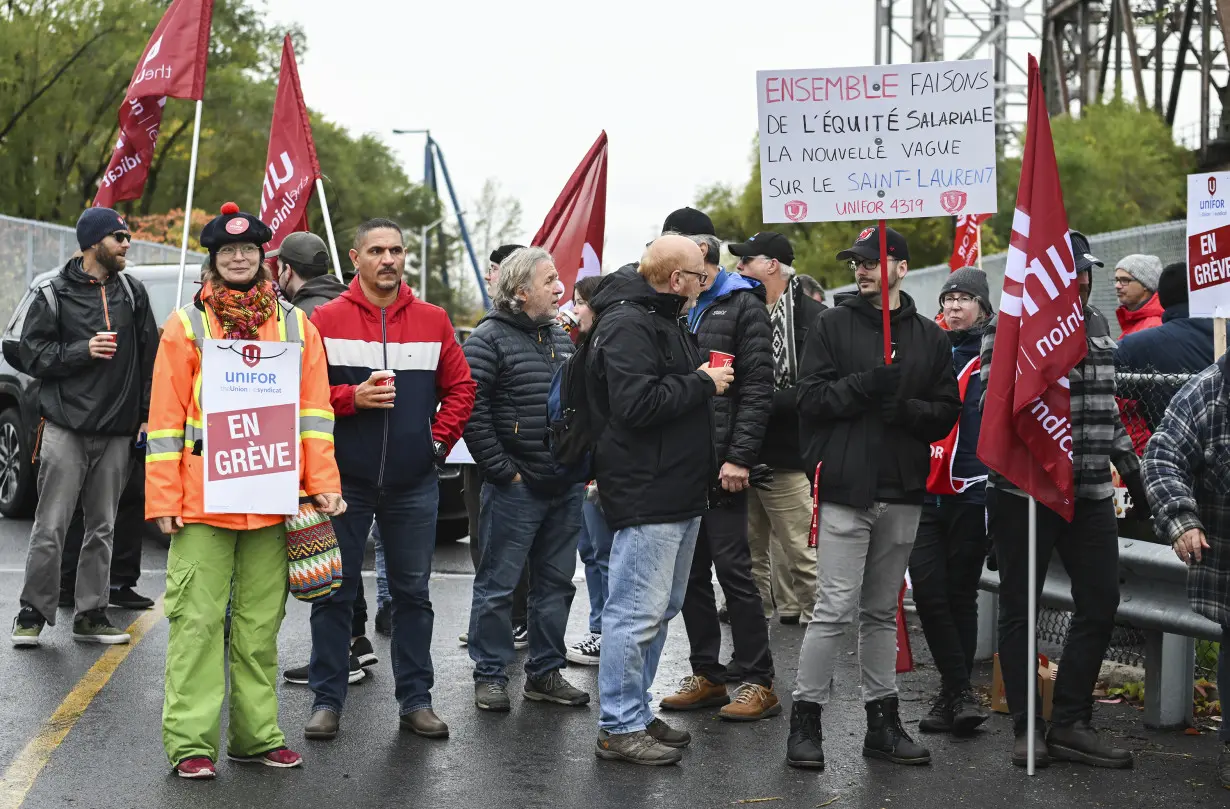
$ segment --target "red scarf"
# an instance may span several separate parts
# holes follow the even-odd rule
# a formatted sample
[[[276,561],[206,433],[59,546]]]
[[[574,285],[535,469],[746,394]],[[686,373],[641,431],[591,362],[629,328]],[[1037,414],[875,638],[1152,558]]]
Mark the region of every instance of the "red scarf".
[[[274,314],[276,299],[271,283],[267,281],[261,281],[247,291],[239,291],[231,289],[216,281],[211,284],[210,305],[223,327],[225,339],[256,339],[259,327]]]

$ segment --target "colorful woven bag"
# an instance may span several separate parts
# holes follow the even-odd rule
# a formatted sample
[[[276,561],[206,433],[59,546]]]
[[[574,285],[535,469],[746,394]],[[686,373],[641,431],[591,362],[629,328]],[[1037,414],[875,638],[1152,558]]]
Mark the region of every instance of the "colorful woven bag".
[[[287,543],[289,566],[289,590],[295,598],[305,601],[319,601],[330,597],[342,584],[342,563],[337,538],[330,520],[326,515],[320,513],[310,499],[301,499],[298,514],[286,518]]]

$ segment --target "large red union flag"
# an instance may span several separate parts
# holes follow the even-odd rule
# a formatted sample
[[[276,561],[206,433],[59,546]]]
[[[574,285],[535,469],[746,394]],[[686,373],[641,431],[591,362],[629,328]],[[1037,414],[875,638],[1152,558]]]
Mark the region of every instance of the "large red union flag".
[[[317,178],[321,176],[306,105],[302,93],[291,39],[288,34],[284,40],[278,88],[271,127],[266,170],[261,191],[260,219],[272,228],[273,236],[266,248],[267,252],[276,249],[289,233],[307,230],[307,206]]]
[[[1050,128],[1036,59],[1029,57],[1029,104],[1027,136],[994,347],[978,449],[979,458],[1011,483],[1070,521],[1074,510],[1071,413],[1068,374],[1087,354],[1083,307],[1081,303]]]
[[[607,177],[607,134],[603,131],[570,178],[530,244],[544,248],[553,255],[555,265],[565,289],[561,301],[565,306],[571,302],[575,283],[582,278],[600,274],[605,228],[605,212]]]
[[[199,100],[203,98],[213,0],[174,0],[155,29],[135,69],[119,113],[120,134],[110,162],[102,177],[94,205],[111,207],[117,202],[139,198],[142,193],[161,126],[163,110],[167,97],[183,98]]]

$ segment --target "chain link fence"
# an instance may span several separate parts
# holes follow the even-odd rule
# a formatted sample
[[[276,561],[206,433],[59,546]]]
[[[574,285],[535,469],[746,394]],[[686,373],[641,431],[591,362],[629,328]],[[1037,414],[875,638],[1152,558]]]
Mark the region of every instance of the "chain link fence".
[[[42,272],[63,267],[78,249],[75,228],[0,215],[0,324],[7,323],[33,278]],[[127,254],[127,261],[131,265],[179,264],[180,248],[151,242],[132,241]],[[202,254],[192,252],[188,258],[199,264]]]

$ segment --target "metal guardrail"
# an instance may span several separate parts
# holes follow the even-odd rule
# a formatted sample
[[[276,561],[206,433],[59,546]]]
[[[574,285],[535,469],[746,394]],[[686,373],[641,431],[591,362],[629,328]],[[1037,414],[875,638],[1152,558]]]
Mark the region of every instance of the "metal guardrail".
[[[1222,627],[1191,610],[1186,591],[1187,568],[1168,546],[1122,537],[1119,542],[1120,602],[1116,616],[1117,622],[1140,629],[1145,633],[1145,724],[1150,727],[1167,728],[1182,727],[1191,723],[1193,716],[1192,686],[1195,672],[1195,640],[1221,641]],[[1074,609],[1070,579],[1057,553],[1051,560],[1039,605],[1069,611]],[[980,600],[979,623],[979,657],[984,659],[998,646],[996,639],[998,605],[995,598],[985,596]],[[984,568],[979,587],[988,593],[999,593],[999,573]]]

